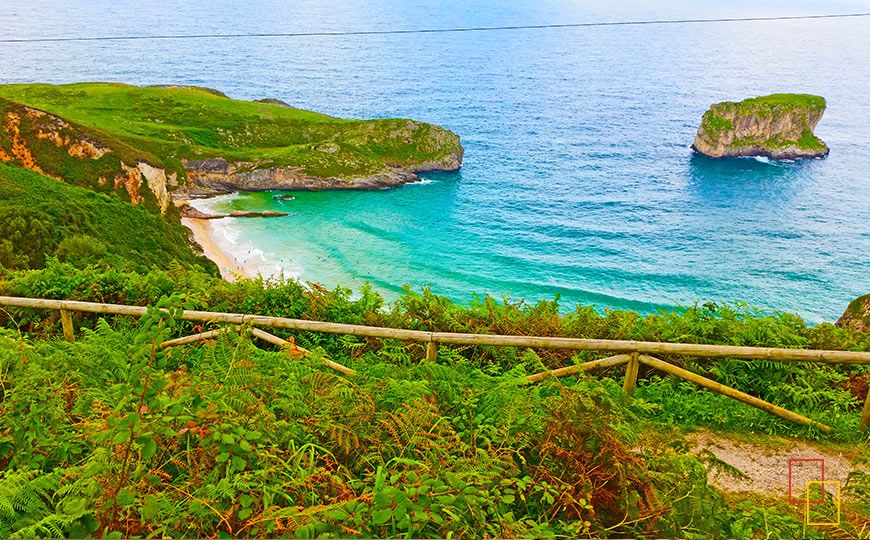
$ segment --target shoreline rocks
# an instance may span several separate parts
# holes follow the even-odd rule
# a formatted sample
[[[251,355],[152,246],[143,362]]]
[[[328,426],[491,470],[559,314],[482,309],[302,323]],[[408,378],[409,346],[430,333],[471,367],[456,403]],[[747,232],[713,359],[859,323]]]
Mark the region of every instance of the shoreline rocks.
[[[240,218],[267,217],[281,217],[290,215],[291,214],[283,212],[265,211],[260,212],[242,211],[235,211],[230,214],[223,217]]]
[[[704,114],[691,149],[711,158],[760,156],[773,159],[824,158],[829,152],[827,145],[813,134],[827,106],[823,97],[804,94],[774,94],[738,102],[724,102],[715,104]]]
[[[377,173],[362,177],[326,177],[314,176],[304,173],[301,167],[292,167],[282,166],[259,168],[254,164],[245,162],[233,163],[221,157],[198,160],[188,160],[182,162],[187,171],[187,176],[195,185],[208,191],[220,193],[227,193],[239,191],[270,191],[277,190],[300,191],[353,190],[375,190],[400,186],[421,181],[417,173],[434,172],[450,172],[458,170],[462,165],[463,150],[460,148],[442,160],[426,162],[413,166],[405,166],[394,164],[387,164],[387,168]]]
[[[182,218],[203,219],[209,220],[212,219],[235,218],[273,217],[280,217],[292,215],[290,213],[269,211],[256,212],[246,211],[235,211],[230,214],[225,215],[213,214],[208,214],[192,207],[189,203],[178,203],[179,214]]]

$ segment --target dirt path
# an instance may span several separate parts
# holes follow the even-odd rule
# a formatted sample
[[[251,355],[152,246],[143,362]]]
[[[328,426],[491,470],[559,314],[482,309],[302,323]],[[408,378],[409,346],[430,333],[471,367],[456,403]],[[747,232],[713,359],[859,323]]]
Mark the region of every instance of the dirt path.
[[[808,481],[822,480],[822,459],[824,463],[824,480],[839,481],[842,489],[852,468],[851,463],[854,455],[848,455],[823,447],[786,439],[765,440],[763,445],[727,438],[705,431],[688,434],[686,438],[692,444],[694,453],[708,450],[721,460],[742,472],[746,478],[735,478],[710,467],[709,482],[718,488],[730,491],[752,491],[768,496],[789,497],[789,470],[790,460],[821,460],[817,461],[791,461],[792,500],[803,500]],[[835,492],[837,486],[825,484],[826,491]]]

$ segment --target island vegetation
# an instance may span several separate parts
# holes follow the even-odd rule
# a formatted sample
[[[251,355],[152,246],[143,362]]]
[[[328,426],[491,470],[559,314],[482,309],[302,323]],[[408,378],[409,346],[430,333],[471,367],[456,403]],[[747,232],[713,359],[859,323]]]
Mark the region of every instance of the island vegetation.
[[[599,353],[520,348],[442,346],[435,360],[427,359],[424,345],[385,339],[289,331],[276,333],[313,352],[310,356],[252,341],[249,326],[183,348],[161,349],[167,339],[212,329],[178,319],[179,309],[225,311],[421,330],[870,351],[870,334],[848,327],[806,324],[796,315],[766,312],[744,305],[703,304],[649,315],[560,304],[558,299],[533,303],[471,295],[464,306],[427,290],[409,290],[391,305],[369,288],[353,291],[281,279],[224,281],[191,243],[171,202],[161,211],[159,194],[133,202],[126,184],[113,185],[121,165],[147,164],[174,173],[180,190],[185,158],[244,152],[229,139],[212,140],[189,126],[222,122],[193,113],[182,127],[167,95],[251,111],[250,107],[275,107],[298,120],[312,114],[269,104],[242,104],[200,89],[134,89],[113,85],[3,87],[7,119],[0,148],[10,159],[0,166],[0,295],[107,302],[153,307],[142,320],[75,313],[76,342],[63,341],[57,312],[0,308],[0,537],[410,537],[485,537],[866,538],[870,525],[869,433],[857,429],[870,369],[860,365],[796,364],[734,359],[705,362],[686,356],[666,360],[832,426],[832,434],[797,425],[674,378],[642,369],[632,397],[622,392],[620,371],[552,378],[530,385],[525,375],[596,359]],[[778,436],[804,439],[849,456],[855,466],[844,489],[841,522],[835,529],[805,524],[804,507],[761,495],[724,491],[711,486],[709,472],[740,476],[739,470],[691,445],[688,435],[699,429],[753,439]],[[75,104],[75,90],[85,104],[104,91],[103,103],[134,107],[122,95],[164,96],[148,115],[120,116]],[[336,374],[323,365],[327,357],[357,371],[353,378]],[[38,137],[42,122],[55,124],[57,136]],[[315,116],[316,123],[364,126]],[[22,146],[39,158],[26,162]],[[812,511],[832,512],[831,502]]]
[[[826,102],[823,97],[805,94],[774,94],[744,100],[740,102],[725,102],[714,104],[704,114],[692,148],[699,153],[716,158],[726,157],[759,156],[777,159],[790,159],[806,157],[824,157],[829,151],[827,145],[813,134],[826,108]]]

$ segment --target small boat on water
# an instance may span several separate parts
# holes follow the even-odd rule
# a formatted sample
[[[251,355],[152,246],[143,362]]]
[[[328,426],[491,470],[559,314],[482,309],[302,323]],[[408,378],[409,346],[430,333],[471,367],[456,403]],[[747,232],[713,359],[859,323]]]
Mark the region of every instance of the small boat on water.
[[[295,198],[294,196],[290,195],[277,195],[273,196],[274,201],[275,200],[294,200]]]

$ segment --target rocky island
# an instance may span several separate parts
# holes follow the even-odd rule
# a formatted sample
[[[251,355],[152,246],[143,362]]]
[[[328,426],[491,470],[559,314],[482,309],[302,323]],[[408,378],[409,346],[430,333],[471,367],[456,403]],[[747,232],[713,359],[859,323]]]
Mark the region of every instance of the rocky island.
[[[829,150],[826,144],[814,135],[814,130],[825,110],[826,104],[824,97],[804,94],[775,94],[736,102],[725,102],[714,104],[703,116],[692,149],[701,154],[714,158],[750,156],[760,156],[775,159],[818,158],[826,156]]]
[[[242,101],[231,99],[216,90],[187,86],[141,87],[110,83],[81,83],[57,86],[42,84],[0,85],[0,161],[100,192],[116,192],[122,199],[160,213],[177,212],[170,201],[223,192],[273,190],[378,189],[419,181],[418,172],[458,170],[464,153],[458,135],[439,126],[405,119],[346,120],[295,108],[279,100]]]

